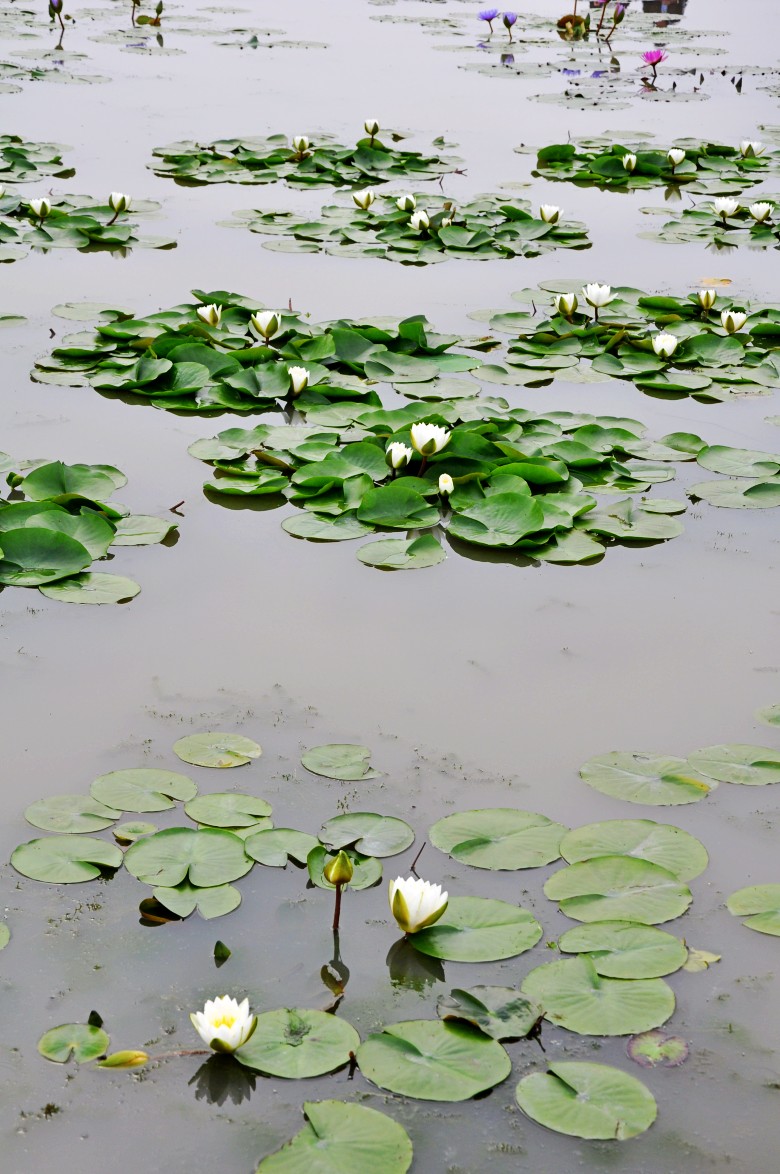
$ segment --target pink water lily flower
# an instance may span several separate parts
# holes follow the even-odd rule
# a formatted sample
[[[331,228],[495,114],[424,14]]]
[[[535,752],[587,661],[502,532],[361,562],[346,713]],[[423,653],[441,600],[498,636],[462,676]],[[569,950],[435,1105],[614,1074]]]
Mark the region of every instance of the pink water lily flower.
[[[642,55],[642,60],[653,69],[653,78],[655,79],[657,75],[657,66],[668,58],[668,54],[663,50],[656,49],[645,51]]]

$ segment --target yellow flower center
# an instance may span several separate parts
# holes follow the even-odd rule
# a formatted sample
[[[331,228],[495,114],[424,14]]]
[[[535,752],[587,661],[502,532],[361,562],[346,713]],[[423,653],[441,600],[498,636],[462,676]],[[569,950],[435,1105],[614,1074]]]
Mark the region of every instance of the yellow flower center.
[[[224,1026],[228,1028],[232,1028],[235,1022],[235,1016],[227,1014],[223,1014],[222,1016],[213,1020],[212,1025],[215,1029]]]

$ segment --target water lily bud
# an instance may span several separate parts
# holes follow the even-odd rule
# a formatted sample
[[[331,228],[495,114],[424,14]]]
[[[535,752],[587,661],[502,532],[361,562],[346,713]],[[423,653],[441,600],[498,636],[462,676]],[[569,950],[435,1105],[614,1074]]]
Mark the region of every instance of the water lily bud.
[[[363,210],[367,210],[375,200],[375,194],[373,190],[369,188],[362,191],[353,193],[352,198],[356,206]]]
[[[342,850],[323,868],[323,875],[327,881],[335,886],[339,886],[350,883],[354,871],[352,862],[346,852]]]
[[[601,285],[597,283],[592,283],[583,287],[583,295],[588,304],[597,309],[605,306],[615,299],[615,295],[612,294],[610,285]]]
[[[293,147],[298,154],[305,154],[309,150],[310,141],[306,135],[297,135],[292,137],[292,143]]]
[[[430,224],[429,216],[425,210],[421,210],[414,213],[410,218],[410,226],[416,231],[422,231],[428,228]]]
[[[724,329],[730,334],[740,331],[744,325],[747,319],[747,314],[741,311],[729,310],[723,310],[721,314],[721,322]]]
[[[406,212],[413,212],[416,207],[416,199],[414,195],[410,193],[407,193],[397,198],[396,203],[399,210]]]
[[[712,204],[714,213],[724,218],[732,216],[740,209],[740,205],[738,201],[732,198],[726,197],[722,197],[713,199]]]
[[[773,207],[770,203],[762,202],[756,202],[749,206],[748,211],[751,217],[758,223],[762,223],[771,218]]]
[[[632,153],[628,153],[622,157],[622,164],[625,170],[632,173],[635,170],[637,162],[637,156]]]
[[[446,217],[441,220],[440,224],[440,228],[451,226],[453,222],[452,217]]]
[[[438,885],[411,876],[406,879],[399,877],[389,883],[389,900],[391,911],[400,929],[407,934],[415,933],[437,922],[445,912],[448,902],[448,893]]]
[[[385,459],[388,465],[391,469],[398,470],[404,468],[413,457],[413,452],[412,448],[401,442],[393,442],[387,446]]]
[[[290,379],[292,396],[296,397],[302,393],[309,384],[310,373],[307,368],[300,366],[291,366],[287,368]]]
[[[686,153],[683,149],[677,148],[672,148],[667,153],[667,158],[672,167],[673,168],[680,164],[686,157]]]
[[[708,289],[701,289],[697,295],[697,299],[701,308],[708,311],[712,308],[717,296],[715,289],[706,288]]]
[[[572,293],[557,294],[554,298],[554,304],[559,314],[569,319],[576,311],[579,303],[576,294]]]
[[[442,450],[450,440],[450,431],[442,426],[429,423],[419,422],[411,426],[410,433],[412,446],[421,456],[428,457]]]
[[[34,199],[29,201],[29,206],[34,215],[41,220],[45,219],[51,212],[51,202],[46,198]]]
[[[446,473],[442,473],[438,480],[438,487],[439,493],[443,496],[448,496],[454,491],[454,483],[452,477]]]
[[[555,205],[541,205],[539,209],[540,219],[546,223],[555,224],[560,220],[563,210]]]
[[[676,349],[680,340],[671,333],[662,332],[655,336],[652,340],[653,349],[656,355],[664,359],[669,359]]]
[[[380,125],[378,121],[374,119],[367,119],[364,123],[364,130],[372,138],[378,134],[380,127]]]
[[[0,185],[0,199],[4,198],[5,192],[6,190],[4,185]]]
[[[766,149],[762,142],[758,141],[745,140],[740,142],[739,149],[743,158],[757,158],[764,154]]]
[[[112,192],[109,196],[108,203],[110,208],[117,214],[127,211],[131,203],[131,196],[118,192]]]
[[[258,1016],[250,1014],[248,1000],[245,998],[240,1005],[233,997],[221,996],[211,1000],[206,1000],[203,1012],[191,1013],[190,1018],[200,1037],[209,1047],[218,1052],[233,1052],[247,1042],[255,1030]]]
[[[220,325],[222,313],[221,307],[215,304],[198,307],[196,311],[197,315],[204,324],[212,327],[216,327]]]
[[[259,311],[251,316],[251,323],[260,335],[267,341],[279,332],[280,326],[280,318],[279,314],[273,311]]]

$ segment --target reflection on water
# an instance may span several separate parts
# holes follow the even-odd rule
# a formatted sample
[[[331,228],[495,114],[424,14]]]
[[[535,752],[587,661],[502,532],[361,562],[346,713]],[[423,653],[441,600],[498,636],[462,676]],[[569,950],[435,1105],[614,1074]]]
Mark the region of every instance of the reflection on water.
[[[248,1101],[255,1090],[257,1077],[254,1072],[243,1067],[233,1056],[214,1054],[200,1066],[188,1084],[194,1086],[195,1098],[220,1107],[229,1101],[236,1106]]]
[[[444,965],[441,960],[422,954],[415,949],[406,937],[396,941],[387,954],[386,963],[393,986],[406,988],[417,992],[421,992],[438,982],[444,983],[445,979]]]

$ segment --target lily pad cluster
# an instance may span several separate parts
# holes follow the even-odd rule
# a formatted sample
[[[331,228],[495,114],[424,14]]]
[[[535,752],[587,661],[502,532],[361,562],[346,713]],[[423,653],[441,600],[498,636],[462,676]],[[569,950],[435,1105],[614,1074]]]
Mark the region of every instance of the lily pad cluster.
[[[98,604],[126,602],[140,592],[139,584],[123,576],[90,569],[94,563],[112,556],[116,547],[158,544],[176,528],[176,523],[152,516],[131,514],[127,506],[112,500],[114,492],[128,482],[124,474],[113,466],[76,464],[71,466],[58,461],[19,461],[0,453],[0,468],[12,490],[6,499],[0,498],[0,587],[36,587],[47,597],[69,603]]]
[[[690,139],[679,139],[662,148],[631,140],[625,145],[619,142],[607,143],[601,140],[577,144],[571,143],[555,144],[539,149],[535,174],[549,180],[569,181],[578,185],[630,190],[683,184],[688,190],[700,192],[725,192],[740,191],[748,184],[761,182],[768,173],[776,173],[780,164],[780,152],[767,148],[761,143],[746,142],[739,147]]]
[[[742,247],[755,249],[780,248],[780,223],[777,219],[777,199],[766,200],[763,196],[753,201],[746,199],[742,204],[735,196],[704,202],[683,210],[678,219],[666,221],[659,230],[640,233],[643,238],[666,243],[702,242],[716,252]],[[644,213],[660,216],[668,215],[668,208],[645,208]]]
[[[75,168],[66,166],[62,159],[62,154],[67,148],[59,144],[26,141],[18,135],[4,134],[0,136],[0,185],[25,183],[45,177],[70,178],[75,174]]]
[[[480,357],[454,352],[453,347],[471,345],[457,335],[436,333],[422,315],[406,319],[348,320],[313,325],[301,312],[284,310],[262,313],[256,301],[233,292],[195,290],[196,301],[140,317],[109,307],[97,308],[98,326],[66,339],[45,358],[36,362],[35,380],[74,386],[89,384],[103,394],[129,394],[164,410],[210,414],[224,412],[257,412],[280,406],[294,394],[290,368],[303,367],[307,373],[306,387],[295,399],[298,411],[353,400],[378,407],[382,402],[371,384],[381,381],[412,388],[480,366]],[[80,316],[78,307],[63,307],[61,312],[70,317]],[[212,306],[207,322],[197,312]],[[495,345],[474,340],[473,346]],[[260,316],[262,331],[252,321]]]
[[[687,395],[706,402],[722,401],[741,394],[760,395],[780,385],[780,307],[766,304],[752,305],[714,289],[678,296],[657,296],[629,287],[604,287],[606,300],[594,311],[581,284],[573,281],[542,282],[539,290],[527,289],[512,295],[527,308],[513,312],[471,315],[488,321],[492,329],[512,335],[505,360],[480,367],[480,380],[504,385],[543,386],[557,377],[579,381],[596,377],[626,379],[648,395],[678,398]],[[574,301],[560,302],[561,294]]]
[[[433,179],[454,171],[462,164],[462,159],[445,154],[427,154],[394,146],[402,137],[391,132],[392,143],[386,144],[379,138],[377,134],[360,138],[354,146],[341,145],[330,135],[295,136],[291,139],[282,133],[266,137],[226,138],[203,144],[193,141],[176,142],[154,150],[152,170],[158,175],[188,186],[218,183],[262,184],[283,181],[290,186],[303,188],[323,186],[356,187],[404,179],[415,181]],[[448,146],[441,137],[432,143],[438,153]]]
[[[236,212],[234,219],[254,233],[274,236],[264,247],[285,252],[325,252],[335,256],[377,257],[406,264],[422,265],[451,258],[470,259],[489,259],[539,256],[557,248],[585,249],[591,246],[584,224],[564,218],[557,208],[534,210],[529,202],[488,193],[461,205],[442,195],[414,193],[373,198],[373,192],[356,194],[355,202],[370,202],[365,210],[357,206],[325,206],[316,221],[296,212],[251,210]]]
[[[83,196],[61,196],[45,201],[45,208],[39,208],[44,201],[24,198],[6,191],[0,198],[0,261],[14,261],[27,256],[30,251],[45,252],[58,248],[76,248],[83,252],[109,251],[122,254],[134,248],[172,249],[176,247],[176,241],[170,238],[139,235],[135,217],[157,212],[161,206],[153,201],[133,200],[131,219],[125,212],[119,218],[107,202]]]

